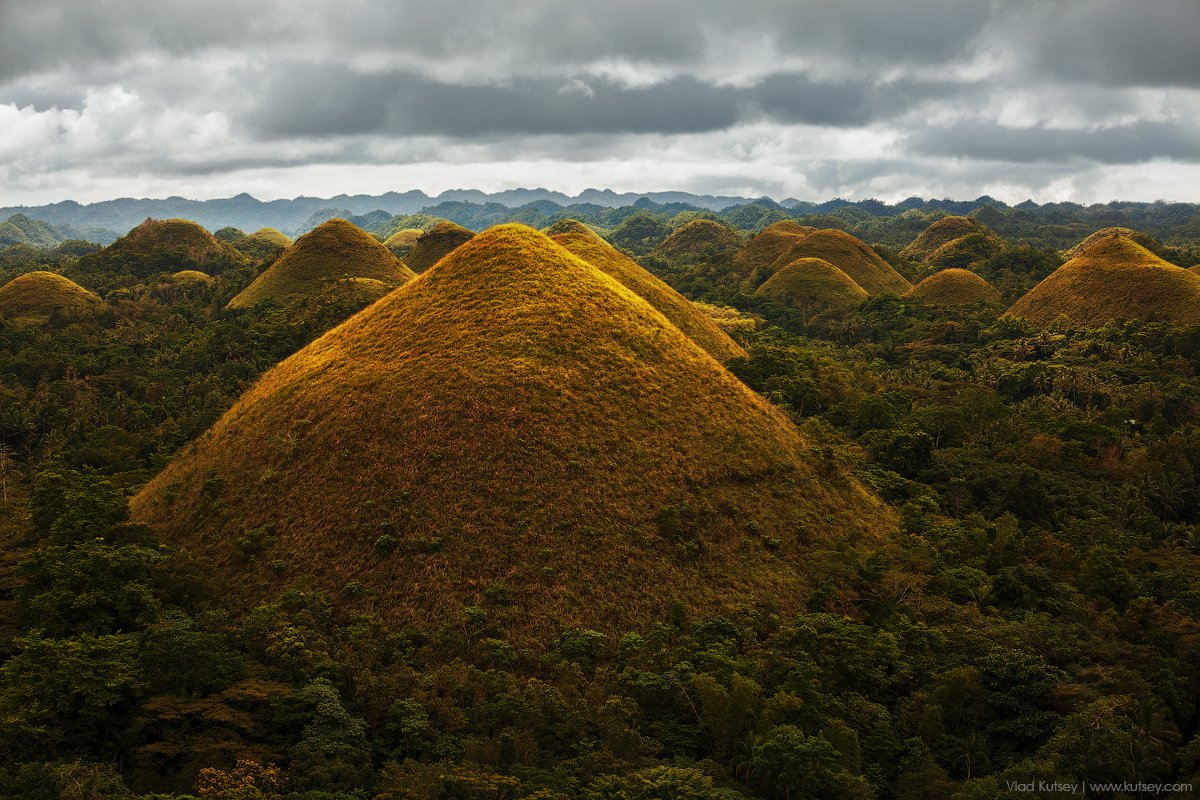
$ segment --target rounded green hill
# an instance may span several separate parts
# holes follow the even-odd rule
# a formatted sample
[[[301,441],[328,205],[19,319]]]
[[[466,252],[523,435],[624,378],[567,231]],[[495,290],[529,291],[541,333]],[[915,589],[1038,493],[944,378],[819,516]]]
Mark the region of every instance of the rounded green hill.
[[[193,269],[214,275],[238,269],[250,263],[248,257],[228,243],[217,239],[201,226],[191,221],[179,219],[160,220],[148,219],[111,245],[96,253],[82,258],[77,266],[83,272],[106,272],[128,274],[143,278]]]
[[[945,216],[933,222],[907,246],[901,252],[901,256],[914,261],[925,262],[941,247],[955,240],[968,235],[981,232],[992,233],[985,225],[975,219],[964,216]]]
[[[46,271],[35,271],[18,276],[0,287],[0,315],[14,319],[23,318],[42,320],[56,315],[70,319],[78,319],[93,315],[103,309],[105,304],[98,296],[61,275]]]
[[[275,257],[292,245],[292,240],[276,228],[264,228],[233,241],[233,246],[240,251],[259,261],[267,260]]]
[[[1001,298],[1001,293],[978,275],[968,270],[959,268],[948,268],[935,273],[921,281],[905,294],[905,298],[914,299],[931,306],[948,306],[967,305],[978,302],[987,302],[998,303]]]
[[[551,236],[553,240],[574,254],[615,279],[647,301],[718,361],[723,363],[732,358],[745,356],[746,352],[710,317],[668,285],[647,271],[639,264],[618,250],[585,225],[574,220],[563,220],[550,228],[559,232]]]
[[[677,264],[693,264],[703,262],[725,261],[731,259],[745,243],[741,235],[728,225],[711,219],[699,218],[688,222],[673,231],[654,251],[655,255]]]
[[[386,238],[383,243],[396,257],[402,259],[411,251],[425,231],[419,228],[405,228],[396,231]]]
[[[799,258],[782,267],[757,289],[756,295],[770,298],[793,307],[808,315],[856,306],[868,297],[868,293],[843,271],[826,260],[818,258]]]
[[[300,238],[245,289],[231,300],[227,307],[231,309],[247,308],[267,302],[283,305],[328,289],[329,285],[347,278],[370,278],[394,288],[413,277],[413,273],[384,246],[356,226],[342,219],[331,219]]]
[[[783,220],[767,227],[750,239],[732,258],[732,262],[738,269],[739,274],[744,278],[749,278],[756,273],[768,268],[802,238],[813,231],[790,220]]]
[[[611,633],[662,619],[672,607],[709,615],[766,602],[784,614],[802,608],[812,586],[803,555],[831,537],[885,536],[894,530],[895,514],[834,465],[813,466],[816,443],[803,437],[783,413],[744,386],[642,298],[539,232],[504,224],[471,239],[437,265],[273,368],[226,414],[132,499],[132,514],[208,564],[224,590],[252,602],[276,597],[281,586],[300,578],[333,593],[356,581],[361,601],[392,623],[432,631],[460,620],[463,608],[484,604],[484,591],[502,582],[511,601],[488,613],[517,642],[528,642],[577,625]],[[255,560],[239,554],[238,540],[255,527],[270,531],[273,544]]]
[[[450,221],[441,221],[418,237],[404,258],[405,264],[416,273],[422,273],[434,265],[446,255],[473,237],[472,232]]]
[[[945,243],[927,256],[924,262],[927,269],[944,270],[955,268],[965,269],[975,264],[986,261],[1002,252],[1005,246],[1003,240],[989,230],[980,230],[957,238]]]
[[[791,246],[767,267],[758,270],[751,278],[752,283],[760,285],[768,279],[778,270],[800,258],[811,258],[822,259],[837,267],[871,295],[902,294],[912,287],[908,281],[896,271],[870,247],[852,235],[836,229],[824,229],[799,236]]]
[[[1200,275],[1168,263],[1128,237],[1120,234],[1109,234],[1093,241],[1077,256],[1068,261],[1017,301],[1007,313],[1040,325],[1050,324],[1061,318],[1078,327],[1101,327],[1109,323],[1133,320],[1156,321],[1185,325],[1200,324]]]

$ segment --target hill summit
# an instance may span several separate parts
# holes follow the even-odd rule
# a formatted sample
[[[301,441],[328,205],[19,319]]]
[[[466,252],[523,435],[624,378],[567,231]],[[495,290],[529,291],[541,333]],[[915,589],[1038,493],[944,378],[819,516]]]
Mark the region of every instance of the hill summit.
[[[978,302],[1000,302],[1001,294],[985,280],[974,272],[960,268],[949,268],[937,272],[921,281],[903,296],[934,306],[945,306],[966,305]]]
[[[945,216],[933,222],[907,246],[901,252],[901,256],[916,261],[925,262],[940,248],[962,237],[977,233],[992,233],[988,227],[975,219],[964,216]]]
[[[798,235],[793,243],[771,264],[758,270],[750,277],[753,284],[761,284],[783,267],[801,258],[814,258],[826,261],[841,270],[870,295],[901,294],[911,288],[910,283],[868,245],[852,235],[836,229],[824,229]]]
[[[384,246],[356,226],[338,217],[325,222],[301,237],[245,289],[227,304],[230,309],[246,308],[266,302],[282,305],[327,289],[329,285],[350,278],[371,279],[393,288],[412,278],[414,274]]]
[[[73,319],[91,315],[101,310],[105,305],[103,300],[89,290],[58,274],[46,271],[34,271],[17,277],[0,287],[0,315],[12,318],[28,318],[44,320],[56,314]]]
[[[674,603],[706,614],[766,602],[786,611],[801,607],[807,584],[803,555],[813,543],[893,530],[895,515],[828,459],[814,465],[814,447],[778,409],[748,389],[641,297],[545,236],[522,225],[500,225],[475,237],[427,271],[273,368],[203,436],[186,449],[132,500],[133,515],[204,558],[232,592],[259,598],[304,575],[331,592],[355,582],[355,597],[389,619],[428,630],[459,621],[467,606],[489,606],[489,617],[520,641],[579,624],[607,631],[660,619]]]
[[[188,220],[178,219],[158,220],[148,219],[99,253],[82,258],[79,267],[104,270],[111,265],[112,271],[147,277],[163,273],[169,274],[187,269],[193,269],[216,275],[246,265],[248,258],[228,243],[218,239],[201,226]]]
[[[824,311],[856,306],[868,297],[868,293],[843,271],[825,259],[804,257],[795,260],[779,269],[757,289],[756,294],[776,300],[811,315]]]
[[[550,228],[553,240],[574,254],[610,276],[640,296],[720,362],[747,355],[745,350],[735,342],[712,319],[689,300],[614,247],[585,225],[574,220],[562,220]]]
[[[1125,235],[1114,232],[1095,239],[1075,257],[1065,263],[1017,301],[1007,313],[1040,324],[1048,324],[1061,316],[1072,324],[1084,327],[1101,327],[1108,323],[1132,320],[1158,321],[1184,325],[1200,323],[1200,277],[1186,269],[1168,263]]]
[[[471,239],[474,233],[450,221],[441,221],[419,236],[404,257],[405,263],[416,273],[424,272],[457,247]]]
[[[724,261],[730,259],[745,243],[738,232],[726,224],[706,218],[699,218],[690,221],[674,230],[654,251],[655,255],[677,264],[691,264],[707,261]]]

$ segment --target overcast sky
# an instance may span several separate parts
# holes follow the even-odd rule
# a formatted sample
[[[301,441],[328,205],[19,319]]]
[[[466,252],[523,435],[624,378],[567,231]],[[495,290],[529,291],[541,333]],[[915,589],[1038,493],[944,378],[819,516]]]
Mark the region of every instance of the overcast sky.
[[[419,0],[0,0],[0,205],[136,196],[212,198],[248,192],[262,198],[417,189],[543,187],[574,193],[591,186],[626,191],[669,190],[807,199],[996,196],[1004,200],[1103,202],[1114,199],[1200,201],[1200,0],[675,0]]]

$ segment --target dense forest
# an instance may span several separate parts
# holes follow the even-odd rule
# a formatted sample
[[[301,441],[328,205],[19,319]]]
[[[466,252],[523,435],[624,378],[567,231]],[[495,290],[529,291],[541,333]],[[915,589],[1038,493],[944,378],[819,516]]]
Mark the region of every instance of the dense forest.
[[[330,591],[300,576],[251,605],[226,591],[223,574],[159,532],[131,519],[127,500],[239,399],[264,372],[362,308],[362,297],[321,292],[284,305],[225,306],[270,266],[281,250],[244,245],[242,231],[224,231],[203,263],[77,242],[67,229],[0,251],[0,284],[41,269],[65,276],[105,300],[86,316],[56,310],[37,320],[0,313],[0,798],[349,798],[515,800],[958,799],[1058,796],[1059,790],[1016,790],[1016,783],[1127,784],[1087,795],[1126,799],[1200,782],[1200,320],[1040,324],[1004,312],[1072,258],[1066,251],[1105,226],[1124,226],[1153,236],[1146,246],[1170,265],[1200,263],[1195,206],[1029,206],[762,202],[717,211],[648,201],[616,208],[458,203],[351,220],[382,242],[401,229],[431,230],[438,218],[475,230],[514,220],[538,227],[572,216],[704,308],[745,349],[725,364],[731,374],[784,410],[829,470],[846,470],[896,511],[899,530],[886,537],[818,538],[805,554],[806,595],[706,616],[677,605],[665,618],[605,631],[565,627],[535,643],[508,630],[515,589],[497,582],[450,620],[429,628],[396,625],[360,604],[361,584]],[[738,257],[780,221],[850,233],[912,283],[948,267],[983,277],[1003,299],[933,305],[892,291],[813,311],[759,290]],[[988,229],[932,262],[911,243],[938,220],[959,213]],[[704,518],[674,507],[657,520],[663,536],[679,542],[680,559],[702,557]],[[241,565],[284,570],[269,528],[250,528],[235,543]],[[685,224],[708,218],[728,227],[730,246],[664,246]],[[762,540],[761,560],[788,557],[796,542]],[[396,540],[385,530],[374,546],[391,552]],[[183,280],[183,269],[203,270],[205,280]]]

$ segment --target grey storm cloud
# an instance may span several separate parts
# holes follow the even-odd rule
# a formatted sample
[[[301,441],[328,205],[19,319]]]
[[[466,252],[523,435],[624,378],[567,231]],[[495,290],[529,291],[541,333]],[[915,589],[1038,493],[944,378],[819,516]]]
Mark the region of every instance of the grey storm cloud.
[[[10,196],[70,183],[55,174],[100,176],[110,186],[142,177],[201,176],[217,187],[221,176],[270,171],[284,187],[289,173],[316,165],[398,166],[446,162],[476,164],[480,175],[507,176],[506,163],[546,162],[529,180],[553,183],[555,164],[632,164],[630,171],[659,187],[683,174],[714,185],[744,171],[746,185],[785,192],[858,190],[915,193],[937,186],[1019,180],[1032,191],[1096,165],[1200,164],[1200,50],[1193,41],[1200,26],[1200,0],[820,0],[619,0],[586,4],[571,0],[457,0],[438,3],[421,0],[0,0],[0,192]]]
[[[1144,122],[1091,130],[1054,129],[1045,127],[1014,128],[973,122],[942,128],[928,128],[912,135],[909,144],[913,152],[921,155],[1021,163],[1055,162],[1078,158],[1109,164],[1129,164],[1159,159],[1200,163],[1200,130],[1191,124]]]

